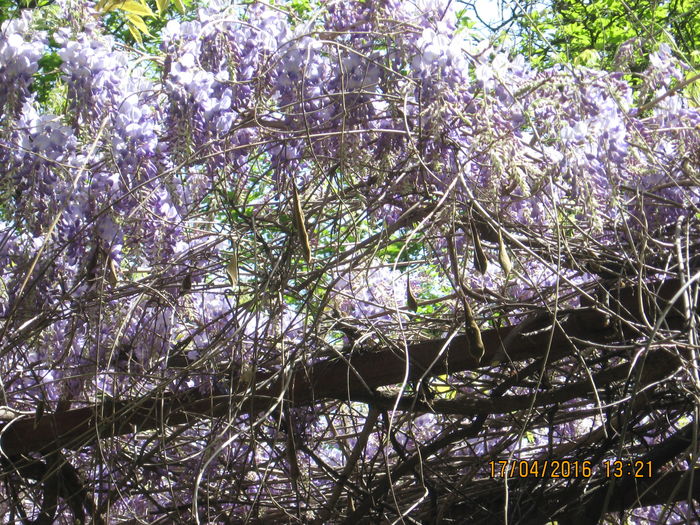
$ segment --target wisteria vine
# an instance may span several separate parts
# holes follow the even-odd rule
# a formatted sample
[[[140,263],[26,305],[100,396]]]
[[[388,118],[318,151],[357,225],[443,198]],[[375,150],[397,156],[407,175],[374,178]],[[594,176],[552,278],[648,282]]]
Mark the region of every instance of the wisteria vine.
[[[637,456],[689,423],[688,398],[697,395],[697,372],[671,363],[692,361],[694,296],[684,293],[684,330],[655,321],[657,313],[627,316],[609,301],[613,290],[640,290],[674,278],[691,289],[699,216],[700,116],[696,102],[678,87],[692,71],[661,43],[639,77],[566,64],[539,71],[506,47],[475,41],[450,1],[367,0],[320,3],[314,13],[300,16],[286,5],[211,3],[192,20],[167,22],[157,54],[124,46],[108,34],[92,2],[61,2],[60,17],[70,23],[49,33],[37,28],[32,9],[3,24],[0,33],[0,164],[3,168],[0,214],[0,393],[9,424],[98,407],[128,421],[177,400],[192,417],[147,428],[95,427],[96,439],[49,453],[35,450],[34,464],[3,450],[2,515],[36,523],[69,522],[89,514],[105,523],[129,519],[190,523],[315,522],[470,516],[476,524],[491,519],[499,500],[479,503],[480,494],[489,494],[488,460],[560,453],[594,431]],[[465,315],[488,335],[514,327],[492,360],[438,373],[415,373],[405,361],[395,380],[369,386],[367,395],[342,394],[353,373],[328,377],[336,386],[303,396],[299,384],[306,371],[373,356],[406,355],[438,340],[433,367],[464,333]],[[542,367],[546,352],[511,360],[512,340],[572,329],[577,308],[597,308],[618,335],[586,344],[575,339],[569,359]],[[642,416],[624,421],[638,434],[613,442],[617,404],[640,408],[627,388],[636,362],[663,350],[673,355],[646,384],[659,397]],[[50,44],[61,60],[54,104],[40,103],[32,86]],[[560,401],[479,415],[497,396],[560,395],[558,388],[574,394]],[[672,512],[693,513],[691,505],[630,510],[629,520],[660,519]],[[52,507],[46,487],[56,471],[63,477]],[[563,486],[551,483],[542,494],[556,494]],[[523,506],[514,519],[534,519]],[[269,400],[256,405],[250,400],[262,392]],[[611,382],[586,390],[594,379]],[[667,427],[650,425],[662,417]]]

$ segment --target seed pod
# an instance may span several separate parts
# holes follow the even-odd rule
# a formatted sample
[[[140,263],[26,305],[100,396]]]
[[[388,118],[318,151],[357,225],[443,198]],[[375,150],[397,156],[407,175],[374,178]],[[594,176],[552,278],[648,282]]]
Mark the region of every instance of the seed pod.
[[[475,319],[471,307],[466,299],[463,302],[464,306],[465,328],[465,332],[467,344],[467,352],[479,363],[485,352],[485,348],[483,342],[480,329]]]
[[[456,251],[454,243],[452,236],[448,234],[446,237],[447,243],[448,253],[450,261],[451,268],[455,282],[457,284],[461,283],[461,279]]]
[[[418,309],[418,303],[416,298],[412,291],[410,283],[410,280],[407,276],[407,285],[406,289],[407,299],[407,308],[415,313]]]
[[[225,268],[232,288],[236,288],[238,281],[238,266],[237,247],[234,246],[230,259]]]
[[[288,459],[289,474],[293,489],[297,491],[297,485],[300,475],[297,454],[297,449],[295,441],[295,434],[292,422],[288,408],[286,406],[283,410],[284,419],[286,420],[286,434],[287,438],[286,449],[287,461]]]
[[[191,273],[188,273],[183,280],[181,286],[181,291],[182,293],[186,293],[190,291],[191,290],[192,282],[192,277]]]
[[[512,263],[507,252],[503,239],[501,232],[499,231],[498,238],[499,236],[499,263],[507,277],[512,270]]]
[[[113,258],[108,257],[108,266],[106,274],[106,279],[112,286],[116,286],[119,280],[118,270]]]
[[[87,282],[90,283],[94,282],[97,277],[97,273],[98,261],[100,253],[100,248],[98,244],[95,248],[91,256],[86,269],[85,276]]]
[[[305,262],[310,263],[312,259],[311,250],[309,239],[305,224],[305,219],[298,192],[294,183],[292,181],[293,197],[293,209],[295,225],[303,251]]]
[[[475,223],[471,220],[471,227],[474,244],[474,266],[481,274],[485,274],[487,270],[488,266],[488,260],[482,246],[480,238]]]

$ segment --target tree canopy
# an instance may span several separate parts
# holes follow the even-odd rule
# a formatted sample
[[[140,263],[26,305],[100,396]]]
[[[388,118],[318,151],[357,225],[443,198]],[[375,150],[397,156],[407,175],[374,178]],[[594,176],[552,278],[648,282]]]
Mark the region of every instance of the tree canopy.
[[[558,29],[580,53],[533,51],[551,33],[529,16],[534,38],[478,40],[463,6],[442,0],[206,3],[103,3],[63,1],[5,12],[0,35],[0,394],[1,510],[8,523],[575,523],[695,520],[698,374],[697,312],[700,128],[693,70],[695,29],[651,37],[625,62],[620,58],[636,36],[590,33],[601,21],[620,22],[614,2],[551,4],[568,25]],[[694,5],[633,6],[639,16],[694,10]],[[580,59],[586,49],[598,50],[602,60]],[[609,7],[589,25],[583,14]]]
[[[628,2],[620,0],[581,2],[565,0],[555,0],[551,2],[531,2],[515,3],[505,23],[520,28],[523,37],[521,43],[523,50],[535,62],[549,64],[553,62],[569,61],[640,73],[646,69],[648,56],[662,42],[672,45],[675,52],[687,63],[697,64],[700,35],[700,4],[693,0],[654,1],[642,0]]]

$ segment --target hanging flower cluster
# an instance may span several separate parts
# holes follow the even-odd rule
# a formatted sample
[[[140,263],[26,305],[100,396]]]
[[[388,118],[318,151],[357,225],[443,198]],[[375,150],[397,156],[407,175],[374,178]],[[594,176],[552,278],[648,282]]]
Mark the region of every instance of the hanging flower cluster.
[[[49,42],[47,33],[33,29],[32,10],[3,24],[0,34],[0,157],[3,202],[0,208],[0,342],[3,403],[31,411],[39,399],[51,410],[95,404],[97,400],[196,392],[220,397],[247,390],[251,376],[287,378],[290,370],[323,362],[347,351],[368,352],[392,339],[399,349],[416,340],[454,335],[461,320],[462,284],[480,320],[494,314],[523,320],[530,308],[549,306],[560,296],[564,307],[576,306],[594,271],[584,256],[593,245],[616,261],[646,264],[637,247],[641,235],[658,235],[699,212],[700,111],[672,87],[683,80],[686,68],[664,44],[652,56],[641,87],[632,85],[622,74],[561,65],[540,71],[507,50],[476,42],[459,25],[454,3],[437,0],[412,2],[366,0],[325,4],[317,16],[299,20],[281,7],[265,3],[206,7],[192,21],[171,21],[163,28],[158,57],[127,49],[105,33],[90,5],[82,6],[79,23],[50,35],[61,61],[59,89],[65,88],[64,112],[55,115],[37,101],[30,87]],[[158,440],[124,441],[107,450],[109,476],[102,474],[101,459],[74,454],[79,462],[123,519],[159,512],[187,520],[196,493],[225,494],[211,523],[249,519],[262,499],[285,508],[302,485],[309,498],[295,501],[301,521],[324,520],[315,502],[334,488],[334,477],[304,478],[315,461],[341,469],[358,440],[367,439],[360,453],[381,475],[377,457],[392,467],[451,425],[450,418],[436,414],[399,420],[362,438],[363,423],[374,417],[364,404],[352,403],[323,419],[319,404],[258,415],[241,404],[232,409],[230,424],[195,424],[171,446]],[[444,397],[487,392],[476,380],[434,388]],[[460,460],[495,447],[497,440],[481,437],[454,452]],[[559,442],[577,438],[588,430],[569,421],[555,424]],[[140,454],[159,468],[120,468],[121,463]],[[172,481],[198,471],[197,483],[175,487]],[[407,336],[405,327],[423,315],[426,323]],[[285,458],[280,442],[290,449],[297,438],[296,460]],[[654,261],[645,278],[663,274],[662,262]],[[217,485],[231,472],[241,473],[225,489]],[[401,392],[419,392],[420,383],[412,378]],[[498,442],[510,451],[518,444]]]

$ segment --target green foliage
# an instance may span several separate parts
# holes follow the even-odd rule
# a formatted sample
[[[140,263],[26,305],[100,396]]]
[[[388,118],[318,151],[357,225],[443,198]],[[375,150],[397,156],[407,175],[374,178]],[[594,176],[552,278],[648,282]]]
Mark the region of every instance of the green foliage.
[[[148,37],[151,41],[156,42],[160,32],[170,18],[176,17],[190,19],[196,11],[199,3],[197,0],[161,0],[155,0],[156,13],[152,10],[145,0],[100,0],[96,8],[105,16],[104,21],[109,32],[123,42],[130,44],[137,43],[144,46],[150,51],[156,52],[143,37]],[[176,11],[170,9],[172,3]]]
[[[42,57],[39,61],[40,68],[39,72],[36,76],[31,89],[37,94],[37,100],[42,104],[48,104],[55,101],[55,91],[60,75],[59,67],[62,61],[56,52],[51,51]]]
[[[23,9],[33,9],[45,7],[53,4],[54,0],[0,0],[0,23],[6,20],[19,17]]]
[[[576,0],[554,0],[543,7],[539,2],[523,2],[523,13],[518,19],[521,52],[531,57],[537,65],[547,66],[558,61],[612,69],[623,69],[638,73],[646,67],[648,54],[656,48],[661,41],[673,44],[684,60],[690,63],[697,63],[696,50],[700,44],[700,3],[696,0],[669,0],[660,2],[652,0],[590,0],[583,2]]]
[[[155,15],[144,0],[101,0],[97,5],[97,10],[105,14],[114,11],[121,11],[127,24],[128,29],[134,40],[141,44],[143,43],[143,35],[151,36],[145,21],[143,17],[154,17]]]
[[[57,109],[62,106],[60,100],[65,97],[57,95],[62,92],[62,86],[59,86],[60,72],[59,68],[62,61],[56,52],[57,46],[53,39],[49,37],[49,47],[43,57],[38,61],[39,71],[35,74],[31,89],[36,95],[38,101],[43,105]],[[42,7],[37,9],[33,21],[34,27],[38,30],[48,32],[50,36],[52,31],[61,25],[59,7],[51,2],[41,2]],[[20,15],[18,10],[16,16]]]
[[[310,0],[291,0],[290,7],[295,11],[298,16],[303,17],[312,11],[312,6]]]

